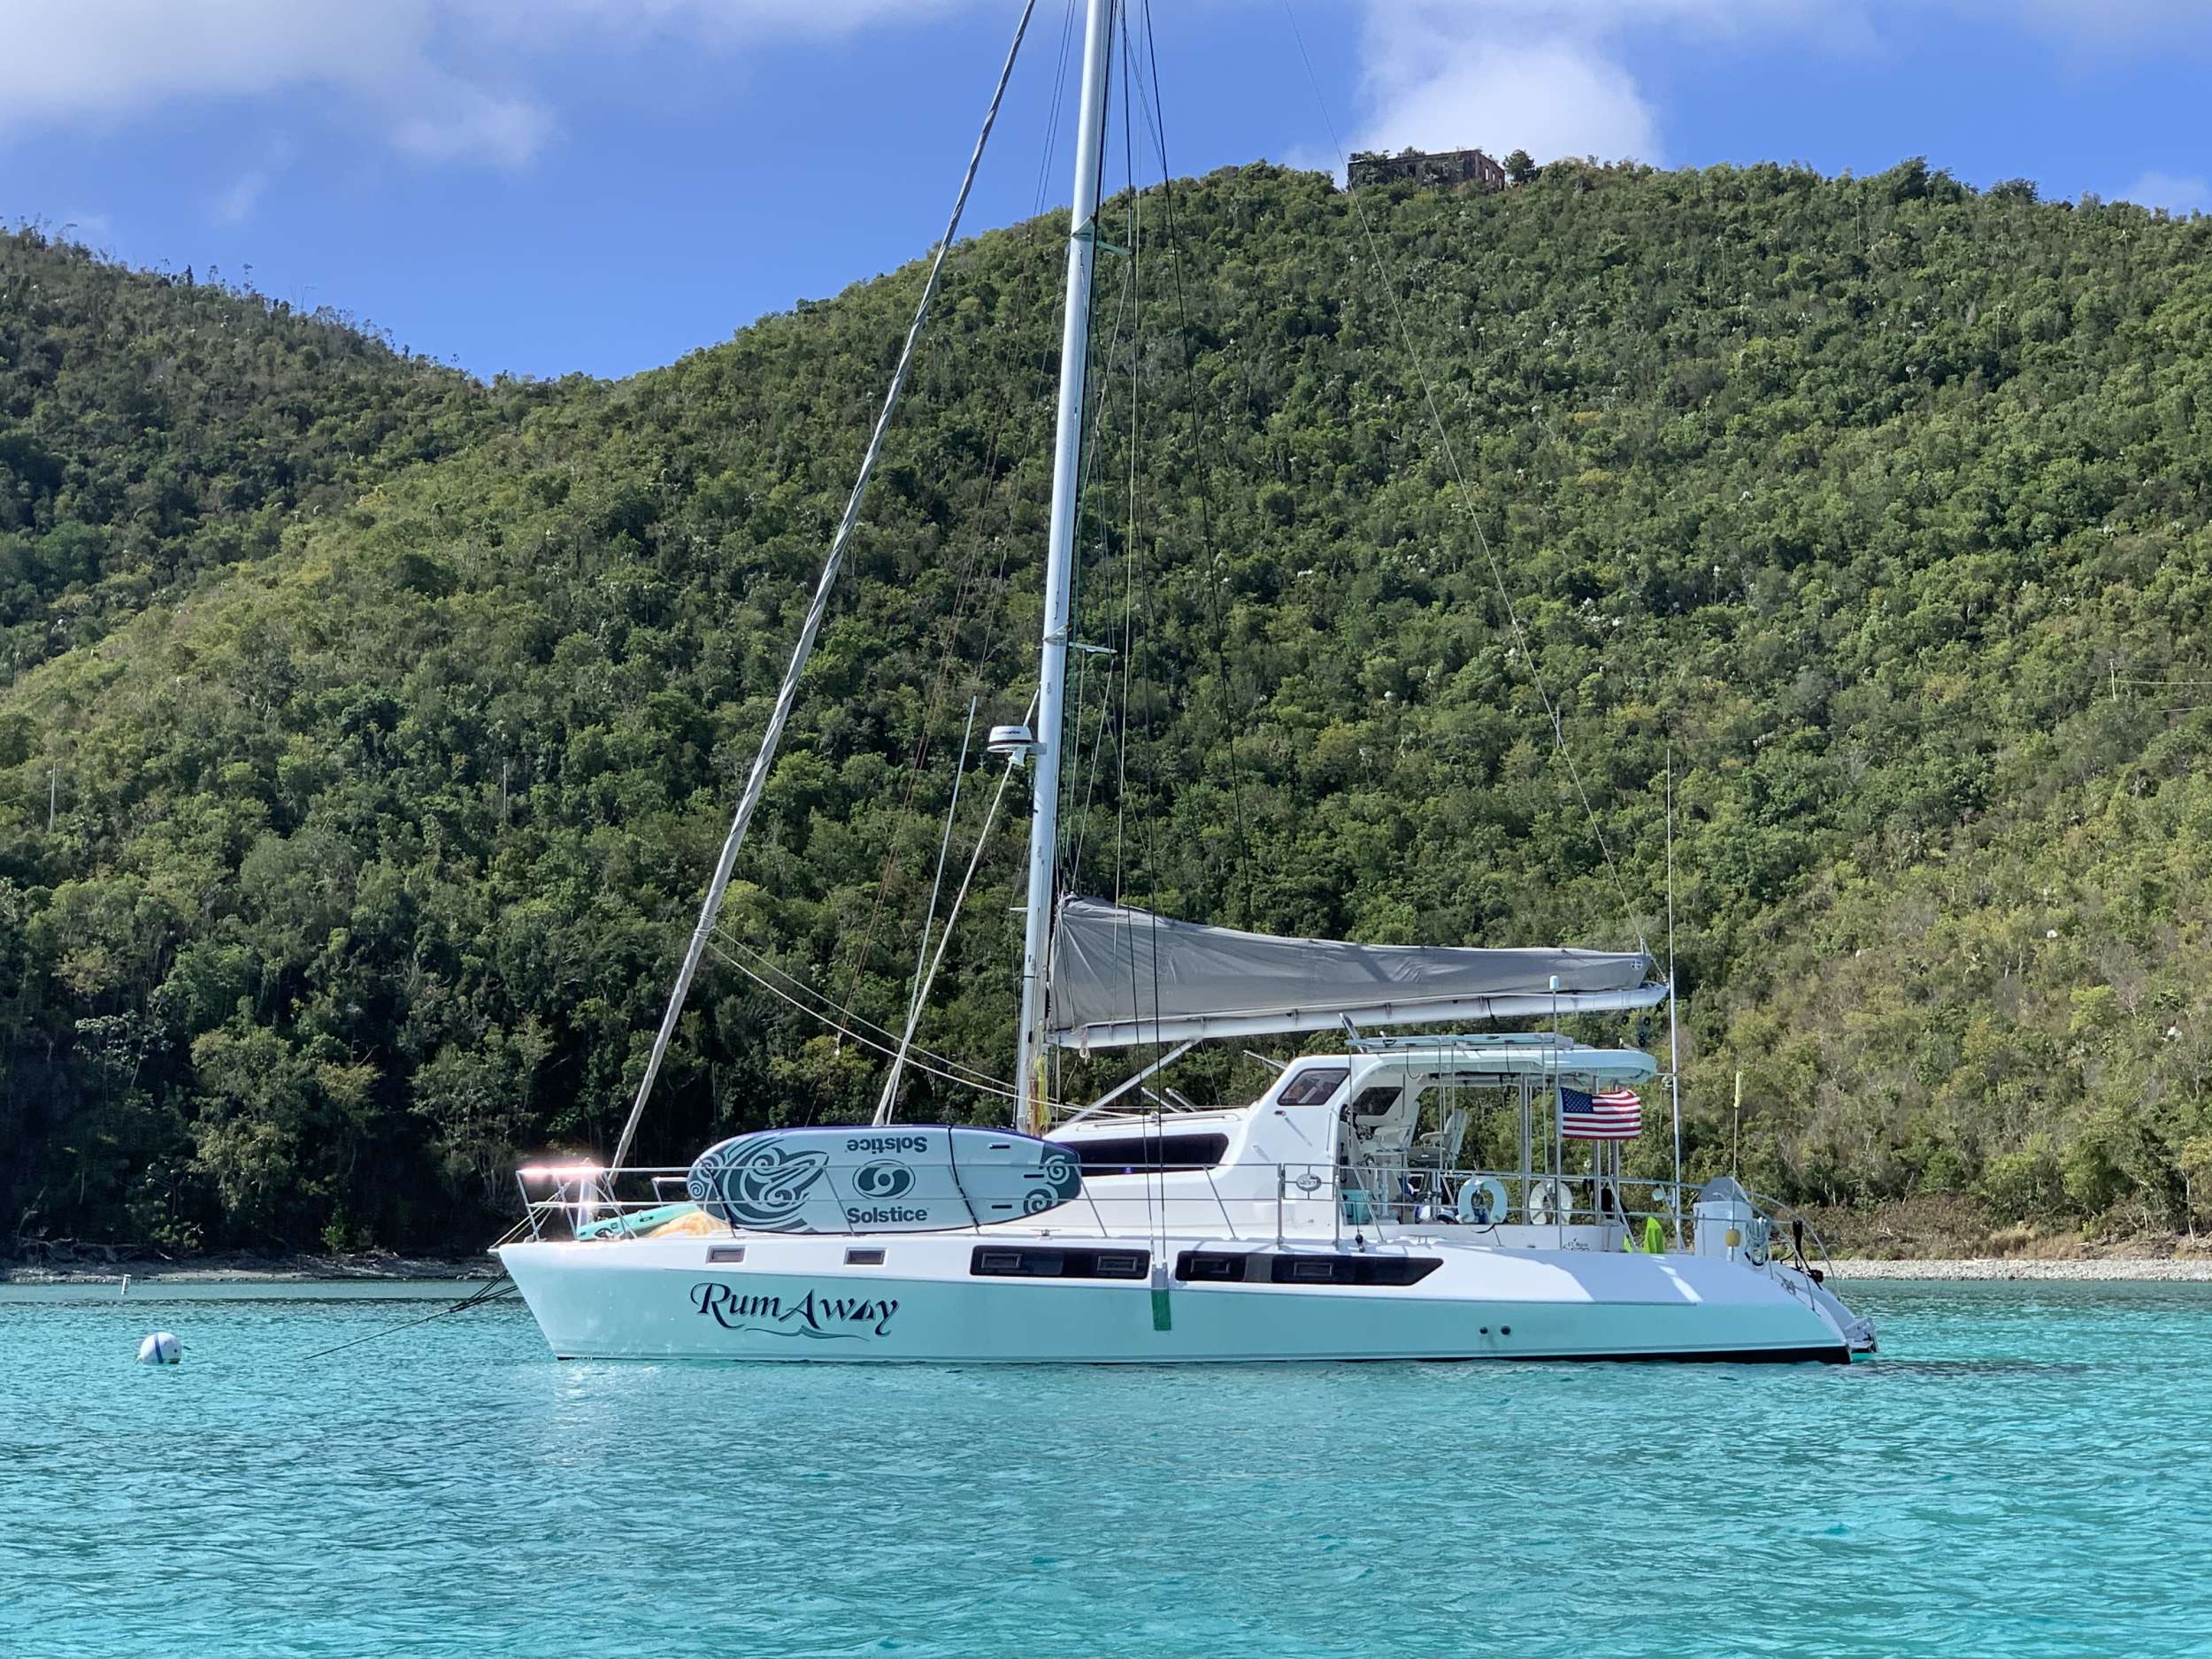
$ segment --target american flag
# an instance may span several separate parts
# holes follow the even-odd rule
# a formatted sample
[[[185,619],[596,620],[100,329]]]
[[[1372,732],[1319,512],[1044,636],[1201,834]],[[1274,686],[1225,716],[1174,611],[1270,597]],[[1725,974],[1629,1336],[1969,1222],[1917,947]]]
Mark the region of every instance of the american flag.
[[[1593,1141],[1624,1141],[1637,1138],[1641,1129],[1641,1100],[1633,1091],[1622,1087],[1609,1089],[1593,1095],[1564,1086],[1560,1088],[1560,1134],[1565,1139]]]

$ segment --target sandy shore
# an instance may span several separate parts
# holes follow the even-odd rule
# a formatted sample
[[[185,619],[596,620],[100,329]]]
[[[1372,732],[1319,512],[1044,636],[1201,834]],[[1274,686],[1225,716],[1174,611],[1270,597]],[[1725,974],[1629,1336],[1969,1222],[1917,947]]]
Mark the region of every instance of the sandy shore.
[[[1925,1280],[2114,1281],[2212,1282],[2212,1258],[2143,1258],[2061,1259],[1985,1258],[1897,1260],[1838,1259],[1834,1265],[1837,1281],[1882,1279]]]

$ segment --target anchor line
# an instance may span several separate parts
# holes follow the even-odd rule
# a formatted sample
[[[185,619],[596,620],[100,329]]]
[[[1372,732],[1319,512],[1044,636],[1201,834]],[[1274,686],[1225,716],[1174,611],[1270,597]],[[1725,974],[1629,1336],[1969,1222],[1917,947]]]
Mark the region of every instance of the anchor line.
[[[503,1272],[466,1297],[426,1316],[374,1332],[302,1356],[296,1363],[317,1360],[384,1337],[419,1326],[454,1313],[462,1312],[515,1294],[519,1287]]]

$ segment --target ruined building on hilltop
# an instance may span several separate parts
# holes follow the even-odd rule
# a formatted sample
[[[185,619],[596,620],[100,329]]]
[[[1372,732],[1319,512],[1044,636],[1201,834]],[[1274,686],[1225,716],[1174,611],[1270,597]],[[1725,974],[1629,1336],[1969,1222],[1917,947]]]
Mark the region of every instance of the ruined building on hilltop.
[[[1503,189],[1508,182],[1504,166],[1478,149],[1440,152],[1422,152],[1409,148],[1394,155],[1374,152],[1355,152],[1348,157],[1348,181],[1351,187],[1404,180],[1424,186],[1454,186],[1470,183],[1485,191]]]

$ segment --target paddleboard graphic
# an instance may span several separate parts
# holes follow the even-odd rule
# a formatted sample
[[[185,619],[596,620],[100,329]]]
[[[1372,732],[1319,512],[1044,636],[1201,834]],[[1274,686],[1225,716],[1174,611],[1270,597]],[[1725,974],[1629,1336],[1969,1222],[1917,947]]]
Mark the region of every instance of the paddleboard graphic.
[[[948,1230],[1039,1215],[1080,1195],[1080,1164],[1064,1145],[1007,1132],[964,1126],[915,1125],[895,1128],[798,1128],[763,1131],[726,1140],[702,1154],[687,1173],[687,1195],[709,1213],[741,1229],[794,1233],[916,1232]]]

